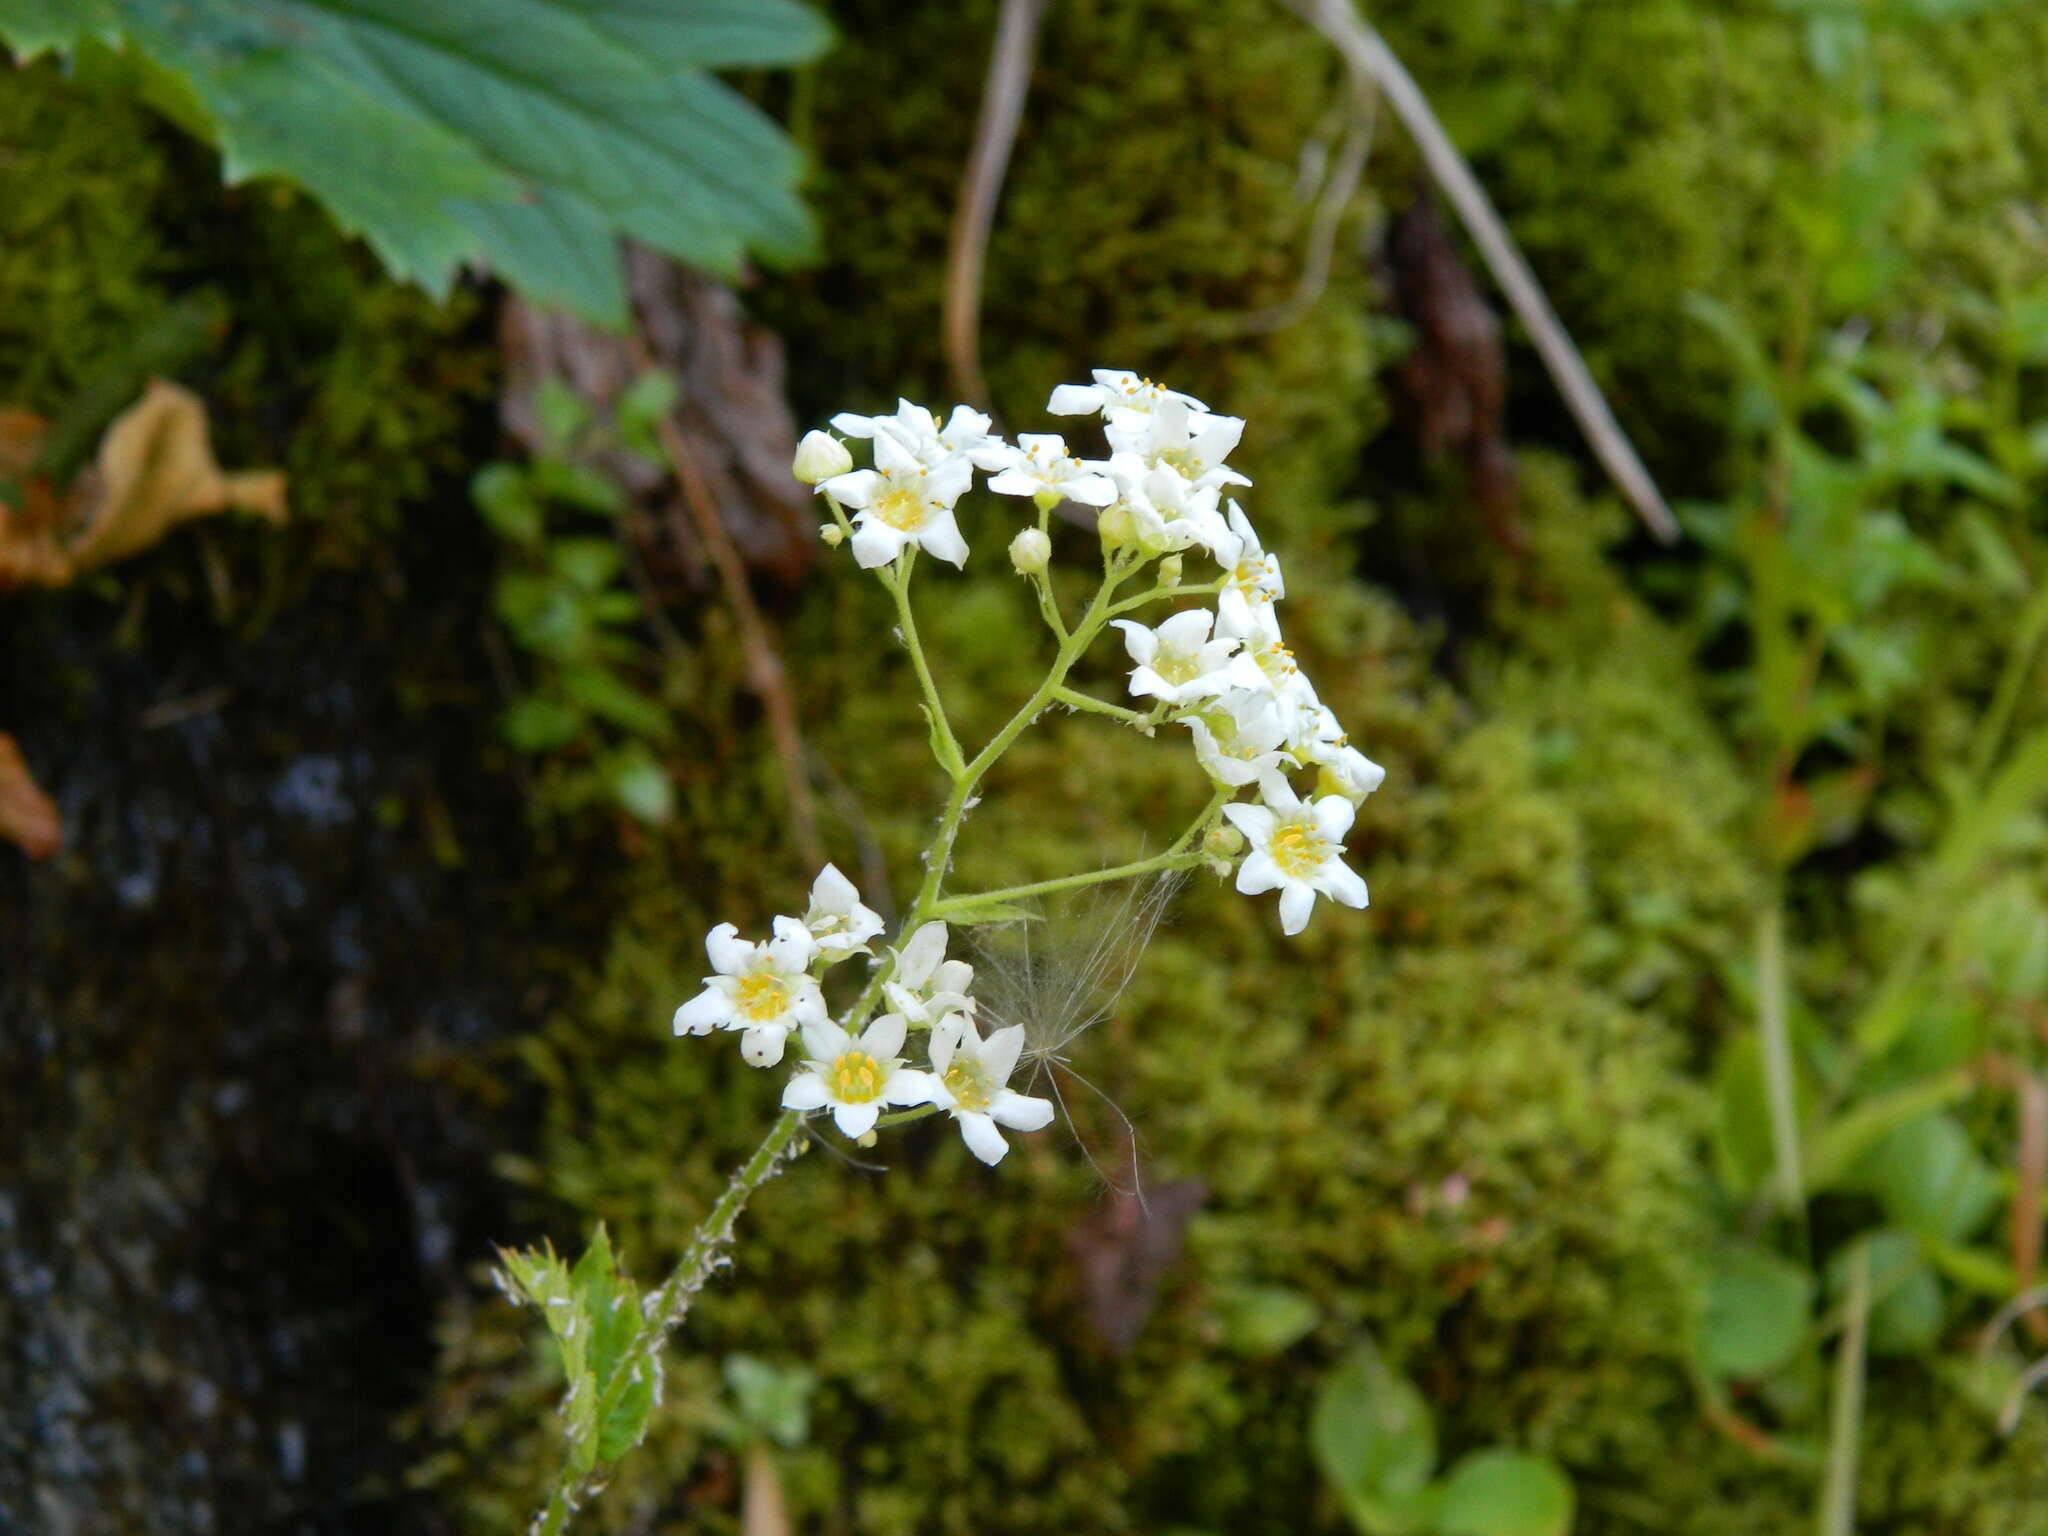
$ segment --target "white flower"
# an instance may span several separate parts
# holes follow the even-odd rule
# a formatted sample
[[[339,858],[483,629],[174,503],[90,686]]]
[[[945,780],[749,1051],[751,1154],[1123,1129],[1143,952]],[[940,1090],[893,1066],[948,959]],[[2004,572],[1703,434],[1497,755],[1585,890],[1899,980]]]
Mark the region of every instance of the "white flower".
[[[1062,437],[1055,434],[1019,434],[1016,448],[1007,450],[1010,458],[988,482],[988,489],[1002,495],[1061,498],[1100,508],[1116,499],[1117,489],[1103,464],[1083,460],[1070,453]]]
[[[1311,683],[1295,662],[1291,648],[1284,643],[1273,604],[1267,603],[1236,615],[1247,622],[1240,629],[1219,618],[1218,632],[1241,641],[1245,670],[1250,676],[1249,687],[1271,698],[1292,751],[1298,752],[1302,734],[1313,729],[1322,706]]]
[[[1223,464],[1224,458],[1239,445],[1245,424],[1242,419],[1215,415],[1191,409],[1178,397],[1166,396],[1144,417],[1120,411],[1105,432],[1114,451],[1133,453],[1155,468],[1170,468],[1192,484],[1206,488],[1224,485],[1251,485],[1249,478]]]
[[[822,868],[811,889],[809,907],[802,921],[820,952],[837,958],[868,951],[868,940],[883,931],[882,917],[862,903],[857,888],[830,862]]]
[[[965,961],[944,960],[949,934],[945,923],[934,921],[920,926],[897,953],[894,972],[883,988],[890,1007],[912,1024],[931,1026],[956,1013],[973,1013],[976,1004],[967,991],[972,981],[973,967]]]
[[[929,1073],[905,1067],[899,1054],[906,1035],[905,1019],[894,1013],[877,1017],[857,1039],[832,1021],[808,1022],[801,1032],[808,1061],[786,1086],[780,1103],[784,1109],[808,1111],[830,1107],[835,1124],[844,1135],[857,1139],[872,1129],[886,1105],[906,1107],[930,1102],[934,1083]]]
[[[1020,1056],[1025,1033],[1022,1025],[1007,1026],[982,1041],[970,1019],[955,1019],[934,1030],[930,1043],[931,1083],[928,1100],[953,1116],[970,1151],[983,1163],[993,1166],[1004,1158],[1009,1147],[997,1127],[1001,1125],[1017,1131],[1035,1131],[1051,1123],[1054,1108],[1049,1100],[1019,1094],[1006,1086]]]
[[[762,945],[739,939],[735,924],[720,924],[706,937],[705,946],[715,974],[704,978],[704,991],[674,1012],[673,1033],[703,1035],[717,1027],[742,1031],[741,1054],[751,1066],[771,1066],[781,1060],[790,1030],[826,1019],[826,1011],[818,982],[807,973],[817,947],[802,923],[780,916],[774,921],[775,937]]]
[[[1355,815],[1351,804],[1341,796],[1329,795],[1304,804],[1278,776],[1268,776],[1261,786],[1267,804],[1232,804],[1224,807],[1224,813],[1249,841],[1249,851],[1237,874],[1236,890],[1247,895],[1279,889],[1282,931],[1291,936],[1303,930],[1319,893],[1351,907],[1364,908],[1369,900],[1364,880],[1342,862],[1343,839]]]
[[[1090,374],[1096,382],[1091,385],[1062,385],[1054,388],[1046,407],[1050,414],[1074,415],[1123,413],[1110,418],[1136,426],[1139,418],[1155,409],[1162,399],[1175,399],[1193,410],[1207,410],[1203,403],[1191,396],[1167,389],[1128,370],[1093,369]]]
[[[805,434],[799,444],[793,460],[792,470],[796,479],[805,484],[814,486],[820,482],[851,471],[854,467],[852,457],[842,442],[826,433],[814,430]]]
[[[1113,506],[1129,513],[1132,541],[1149,554],[1168,553],[1199,545],[1213,552],[1217,540],[1231,541],[1226,523],[1217,508],[1218,493],[1214,487],[1196,487],[1171,469],[1150,467],[1136,454],[1121,453],[1113,455],[1107,466],[1120,494]]]
[[[1204,609],[1175,614],[1153,629],[1133,620],[1113,620],[1114,626],[1124,631],[1127,653],[1137,665],[1129,675],[1129,692],[1135,696],[1149,696],[1171,705],[1183,705],[1221,694],[1234,687],[1254,686],[1262,680],[1259,672],[1232,663],[1240,642],[1230,638],[1209,639],[1214,615]]]
[[[858,565],[870,569],[894,561],[908,545],[916,545],[952,564],[962,567],[969,551],[951,508],[972,481],[972,468],[966,457],[954,456],[933,467],[926,466],[894,436],[879,432],[874,439],[875,468],[842,475],[822,483],[818,489],[857,511],[852,546]]]
[[[942,429],[930,409],[900,398],[894,415],[865,417],[846,412],[831,418],[833,427],[851,437],[894,440],[927,467],[936,468],[955,456],[964,454],[978,467],[988,471],[1003,467],[1013,450],[989,432],[991,418],[964,405],[956,406]]]
[[[1298,765],[1283,745],[1289,733],[1271,697],[1239,690],[1224,696],[1215,708],[1184,718],[1193,734],[1197,759],[1216,784],[1239,788]]]
[[[1336,717],[1326,706],[1318,705],[1310,718],[1307,728],[1300,730],[1291,747],[1304,762],[1318,767],[1318,792],[1341,795],[1356,806],[1377,789],[1385,778],[1385,769],[1351,745]]]
[[[1264,551],[1255,531],[1235,500],[1229,504],[1228,525],[1234,545],[1226,545],[1217,551],[1218,561],[1226,567],[1225,584],[1219,598],[1219,612],[1225,632],[1245,638],[1260,621],[1258,611],[1286,594],[1277,559]]]

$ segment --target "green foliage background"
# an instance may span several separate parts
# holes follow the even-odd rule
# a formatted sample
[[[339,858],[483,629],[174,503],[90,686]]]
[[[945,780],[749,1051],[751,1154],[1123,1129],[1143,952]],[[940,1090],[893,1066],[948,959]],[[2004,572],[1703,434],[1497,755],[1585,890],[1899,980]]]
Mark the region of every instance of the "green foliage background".
[[[1270,544],[1286,552],[1302,660],[1389,776],[1353,842],[1375,905],[1283,946],[1266,912],[1197,884],[1153,947],[1120,1013],[1076,1059],[1136,1122],[1155,1180],[1200,1177],[1210,1191],[1135,1349],[1112,1360],[1090,1340],[1067,1241],[1101,1197],[1076,1148],[1048,1135],[988,1176],[942,1135],[889,1144],[886,1178],[806,1158],[750,1210],[733,1278],[699,1304],[652,1438],[604,1502],[601,1529],[732,1530],[709,1421],[721,1357],[738,1350],[816,1371],[810,1447],[783,1459],[799,1528],[831,1533],[1338,1530],[1305,1438],[1317,1378],[1366,1326],[1430,1399],[1447,1452],[1506,1442],[1560,1457],[1578,1485],[1582,1532],[1733,1536],[1808,1528],[1810,1480],[1763,1464],[1704,1425],[1686,1377],[1705,1227],[1706,1062],[1736,1011],[1716,979],[1754,911],[1743,783],[1684,644],[1616,570],[1628,526],[1575,460],[1541,375],[1520,358],[1514,408],[1533,551],[1522,566],[1486,554],[1456,479],[1397,458],[1369,271],[1350,259],[1308,322],[1267,337],[1224,333],[1292,287],[1308,215],[1291,189],[1338,81],[1325,45],[1257,0],[1072,0],[1053,9],[990,261],[986,335],[998,406],[1027,429],[1047,386],[1094,362],[1150,370],[1253,422],[1243,459]],[[236,322],[202,377],[228,459],[282,461],[302,520],[276,544],[222,534],[253,605],[291,602],[306,561],[364,571],[418,518],[467,516],[444,476],[478,457],[493,363],[471,294],[442,310],[377,278],[290,194],[211,188],[205,155],[43,64],[0,89],[0,374],[21,403],[57,404],[128,329],[197,285],[224,291]],[[1728,365],[1676,296],[1710,291],[1771,333],[1798,320],[1814,273],[1792,221],[1806,173],[1833,151],[1795,28],[1776,7],[1731,0],[1397,0],[1374,17],[1441,104],[1668,487],[1695,495],[1726,489]],[[713,613],[696,621],[707,754],[682,776],[677,825],[622,871],[604,850],[547,846],[535,860],[589,859],[610,917],[603,953],[564,977],[549,1015],[497,1071],[536,1090],[541,1130],[505,1156],[535,1224],[566,1244],[601,1217],[643,1281],[671,1255],[771,1111],[769,1085],[728,1053],[670,1042],[663,1022],[702,970],[696,936],[720,918],[758,926],[808,880],[781,839],[765,733],[734,700],[731,638]],[[941,394],[936,319],[945,236],[994,6],[838,5],[839,49],[798,87],[826,259],[750,295],[792,346],[792,389],[806,415]],[[2048,13],[2020,6],[1879,38],[1886,92],[1941,130],[1890,231],[1909,262],[1895,317],[1956,286],[1988,290],[2025,258],[2010,218],[2048,199]],[[904,793],[927,769],[878,593],[829,568],[780,615],[806,724],[902,884],[933,807]],[[2009,1445],[1917,1361],[1874,1377],[1861,1490],[1869,1530],[1995,1536],[2048,1533],[2048,1430],[2035,1412]],[[464,1530],[516,1530],[550,1474],[554,1385],[519,1316],[481,1292],[447,1312],[438,1385],[414,1424],[422,1479]],[[967,876],[1025,880],[1136,847],[1198,789],[1183,755],[1074,722],[1019,753],[969,831]],[[1031,680],[1031,621],[990,532],[925,622],[971,733]],[[1278,1357],[1234,1353],[1221,1323],[1233,1293],[1252,1284],[1295,1287],[1321,1306],[1318,1330]],[[1994,612],[1933,661],[1917,738],[1952,740],[1987,671]],[[1413,163],[1387,126],[1345,248],[1409,193]],[[124,581],[172,593],[198,585],[169,549]],[[1815,952],[1816,984],[1863,964],[1848,938]],[[1847,927],[1839,891],[1818,897],[1817,925]],[[853,828],[826,829],[850,869]]]

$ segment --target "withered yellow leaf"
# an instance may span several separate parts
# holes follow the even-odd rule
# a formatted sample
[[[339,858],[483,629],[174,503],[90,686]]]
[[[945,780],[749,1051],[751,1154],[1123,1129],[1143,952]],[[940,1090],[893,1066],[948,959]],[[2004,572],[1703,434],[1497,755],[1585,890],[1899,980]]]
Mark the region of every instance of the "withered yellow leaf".
[[[0,509],[0,587],[33,584],[56,586],[144,550],[182,522],[236,508],[281,523],[287,515],[284,476],[274,471],[223,473],[212,454],[205,405],[191,392],[162,380],[151,380],[140,400],[110,424],[93,462],[61,496],[32,469],[49,424],[29,411],[0,410],[0,479],[8,484]]]
[[[61,839],[61,823],[56,805],[35,781],[12,735],[0,731],[0,838],[16,843],[32,859],[46,859],[58,849]]]

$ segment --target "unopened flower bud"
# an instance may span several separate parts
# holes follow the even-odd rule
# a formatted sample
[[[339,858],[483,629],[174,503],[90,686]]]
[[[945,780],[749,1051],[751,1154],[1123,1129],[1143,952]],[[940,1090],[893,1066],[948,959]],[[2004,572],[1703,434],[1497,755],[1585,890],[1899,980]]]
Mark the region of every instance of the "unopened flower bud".
[[[1171,554],[1161,561],[1158,570],[1158,579],[1160,584],[1166,586],[1178,585],[1182,577],[1184,566],[1182,558],[1179,554]]]
[[[1233,862],[1227,859],[1212,857],[1205,857],[1203,866],[1218,879],[1228,879],[1233,871]]]
[[[1244,846],[1244,837],[1236,827],[1228,823],[1220,823],[1206,832],[1203,845],[1205,853],[1218,859],[1228,859],[1240,853]]]
[[[850,472],[853,467],[852,457],[843,443],[824,431],[813,430],[807,433],[798,445],[792,467],[795,478],[805,484],[814,486],[825,480]]]
[[[846,535],[843,527],[838,522],[820,524],[819,535],[828,547],[837,548],[844,540]]]
[[[1046,570],[1050,556],[1050,539],[1044,531],[1034,527],[1022,529],[1009,544],[1009,554],[1013,565],[1020,576],[1034,576]]]
[[[1136,525],[1128,509],[1120,501],[1103,510],[1098,519],[1098,532],[1105,548],[1115,549],[1130,543],[1136,535]]]
[[[856,1145],[864,1149],[872,1148],[877,1144],[878,1138],[876,1131],[871,1129],[857,1138]]]

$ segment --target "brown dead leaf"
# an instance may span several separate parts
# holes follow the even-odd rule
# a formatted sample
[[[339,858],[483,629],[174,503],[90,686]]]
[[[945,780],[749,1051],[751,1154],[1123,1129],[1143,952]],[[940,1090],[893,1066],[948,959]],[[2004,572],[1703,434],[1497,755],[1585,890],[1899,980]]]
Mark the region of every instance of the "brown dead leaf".
[[[1067,1245],[1078,1265],[1087,1316],[1097,1338],[1112,1355],[1122,1355],[1132,1346],[1154,1308],[1162,1279],[1180,1255],[1186,1224],[1207,1198],[1207,1187],[1198,1180],[1175,1181],[1147,1189],[1143,1196],[1117,1189],[1101,1208],[1069,1231]]]
[[[46,859],[56,852],[61,843],[61,823],[56,805],[35,781],[12,735],[0,731],[0,837],[16,843],[30,859]]]
[[[191,392],[162,380],[151,380],[140,400],[110,424],[93,463],[61,492],[32,470],[49,425],[32,412],[0,409],[0,482],[7,482],[12,505],[0,501],[0,588],[32,584],[58,586],[146,549],[185,521],[235,508],[280,523],[287,515],[284,476],[274,471],[223,473],[212,454],[205,405]]]

